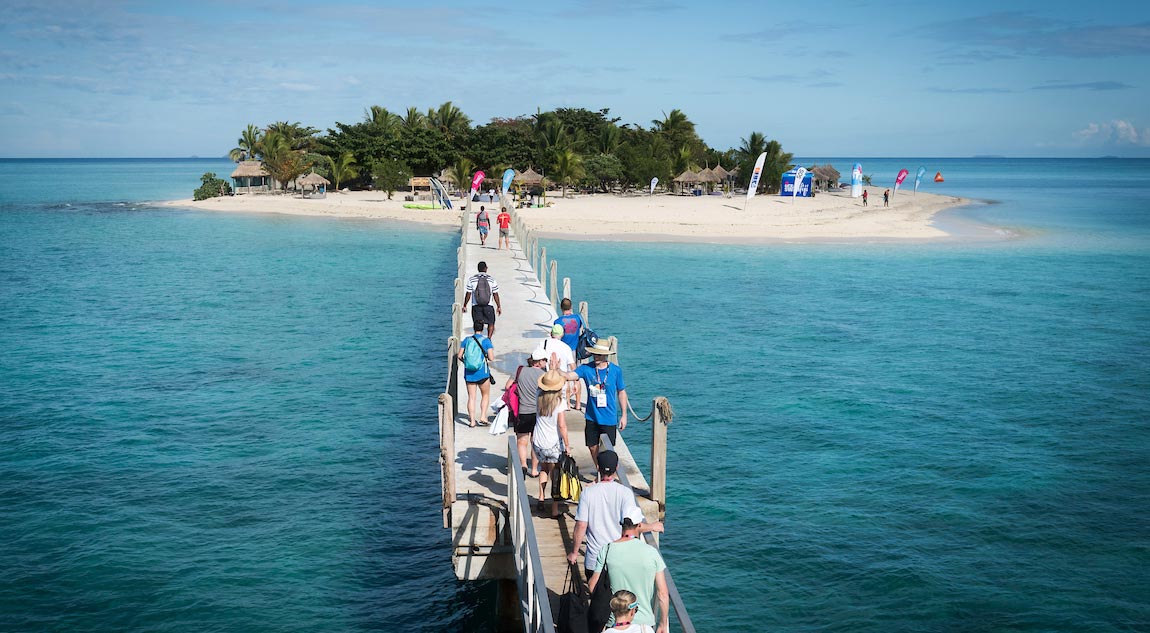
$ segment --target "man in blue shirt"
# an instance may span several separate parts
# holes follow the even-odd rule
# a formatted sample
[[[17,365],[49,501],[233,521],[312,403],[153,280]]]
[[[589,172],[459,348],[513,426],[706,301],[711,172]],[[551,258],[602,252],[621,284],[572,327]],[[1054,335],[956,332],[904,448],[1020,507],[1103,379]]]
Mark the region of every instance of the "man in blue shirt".
[[[585,325],[580,315],[572,313],[572,301],[568,298],[564,298],[561,302],[560,306],[563,314],[556,319],[553,323],[563,326],[564,332],[560,340],[568,346],[573,352],[577,350],[580,336]]]
[[[607,434],[613,445],[617,442],[617,431],[624,430],[627,422],[628,401],[622,371],[619,366],[608,361],[608,356],[611,352],[606,340],[601,340],[586,350],[594,357],[591,363],[578,366],[575,372],[565,372],[567,379],[573,381],[583,380],[587,385],[588,396],[585,412],[585,441],[598,470],[599,438],[600,434]]]

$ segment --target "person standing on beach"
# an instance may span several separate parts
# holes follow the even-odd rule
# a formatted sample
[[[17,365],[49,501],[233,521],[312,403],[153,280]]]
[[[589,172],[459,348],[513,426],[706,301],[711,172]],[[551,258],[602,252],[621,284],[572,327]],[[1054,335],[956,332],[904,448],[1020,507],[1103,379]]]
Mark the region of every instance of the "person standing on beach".
[[[479,233],[481,241],[481,246],[485,245],[485,241],[489,232],[490,226],[490,220],[488,212],[486,212],[485,207],[481,205],[479,212],[477,213],[476,222],[477,229]]]
[[[889,207],[889,198],[890,190],[886,189],[883,194],[883,197],[884,207]]]
[[[862,204],[864,207],[868,206],[868,194],[867,190],[864,189],[862,193]]]
[[[575,515],[575,527],[572,540],[572,549],[568,554],[567,561],[573,565],[577,562],[580,548],[586,543],[586,550],[584,554],[584,567],[587,578],[591,578],[601,549],[622,535],[621,523],[627,517],[637,526],[637,532],[664,532],[663,522],[643,523],[643,513],[636,502],[632,489],[617,482],[618,454],[609,450],[602,453],[598,466],[599,482],[587,486],[583,489]]]
[[[491,275],[487,274],[487,263],[481,260],[478,264],[478,274],[471,276],[468,280],[462,308],[463,312],[467,312],[467,307],[474,295],[474,304],[471,311],[473,321],[477,324],[485,324],[487,328],[487,337],[492,339],[495,328],[496,314],[501,315],[501,305],[499,293],[499,285]],[[490,306],[493,298],[495,306]]]
[[[489,363],[493,361],[493,344],[483,333],[483,324],[477,321],[473,325],[474,334],[462,341],[458,354],[458,359],[464,363],[465,379],[468,396],[467,407],[470,427],[488,424],[487,413],[490,402],[490,387],[492,380]],[[483,420],[477,422],[476,411],[476,395],[477,389],[481,395],[481,406],[479,410]]]
[[[504,207],[501,207],[501,212],[496,219],[500,231],[498,248],[502,249],[503,244],[506,243],[508,250],[511,250],[509,239],[509,231],[511,220],[511,216]]]
[[[606,434],[613,445],[617,443],[617,430],[624,430],[627,422],[628,401],[622,371],[619,366],[608,361],[608,356],[611,352],[606,341],[600,340],[586,350],[593,355],[593,362],[578,366],[575,372],[569,372],[564,375],[569,380],[576,381],[581,380],[586,383],[588,397],[585,409],[585,441],[594,463],[598,466],[600,434]]]

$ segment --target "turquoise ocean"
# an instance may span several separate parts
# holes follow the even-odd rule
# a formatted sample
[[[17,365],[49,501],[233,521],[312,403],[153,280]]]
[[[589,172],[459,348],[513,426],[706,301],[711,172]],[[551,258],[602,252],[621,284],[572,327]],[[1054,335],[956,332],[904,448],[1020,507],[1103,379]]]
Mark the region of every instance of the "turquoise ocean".
[[[861,159],[876,185],[891,185],[898,169],[942,171],[947,182],[922,188],[981,201],[942,215],[942,226],[999,226],[1013,238],[978,236],[935,243],[830,243],[745,246],[550,240],[546,243],[601,335],[618,335],[630,396],[640,411],[658,394],[672,400],[665,555],[699,631],[1147,631],[1150,621],[1150,160]],[[0,190],[0,631],[488,631],[494,587],[453,580],[448,532],[439,528],[435,398],[442,386],[442,348],[449,331],[457,233],[402,223],[200,212],[145,203],[189,197],[205,170],[227,175],[233,164],[217,159],[0,160],[9,184]],[[629,426],[628,443],[645,466],[649,426]],[[846,175],[856,160],[830,159]]]

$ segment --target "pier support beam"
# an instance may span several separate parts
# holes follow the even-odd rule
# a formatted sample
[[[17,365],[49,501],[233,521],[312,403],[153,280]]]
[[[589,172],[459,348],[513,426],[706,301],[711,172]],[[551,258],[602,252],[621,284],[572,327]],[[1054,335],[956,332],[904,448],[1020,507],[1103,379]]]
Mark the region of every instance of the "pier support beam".
[[[667,425],[669,421],[663,419],[660,407],[660,401],[666,398],[658,397],[653,400],[651,456],[651,481],[650,492],[652,501],[657,502],[661,520],[665,519],[666,499],[667,436]]]
[[[559,312],[558,305],[559,303],[557,289],[557,262],[553,260],[550,262],[549,277],[549,299],[553,309]]]

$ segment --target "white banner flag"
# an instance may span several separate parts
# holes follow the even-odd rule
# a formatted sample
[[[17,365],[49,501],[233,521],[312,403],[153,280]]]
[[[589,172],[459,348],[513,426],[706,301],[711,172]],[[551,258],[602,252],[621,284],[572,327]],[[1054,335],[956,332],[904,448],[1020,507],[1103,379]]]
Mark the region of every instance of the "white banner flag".
[[[655,188],[659,181],[658,177],[653,177],[650,183],[650,193],[652,196],[655,189]]]
[[[805,177],[808,173],[807,169],[803,167],[800,167],[796,170],[794,184],[792,190],[792,201],[793,201],[802,187]]]
[[[756,161],[748,187],[746,199],[744,205],[744,210],[749,201],[756,193],[757,187],[760,180],[767,153],[763,152],[759,156]]]

